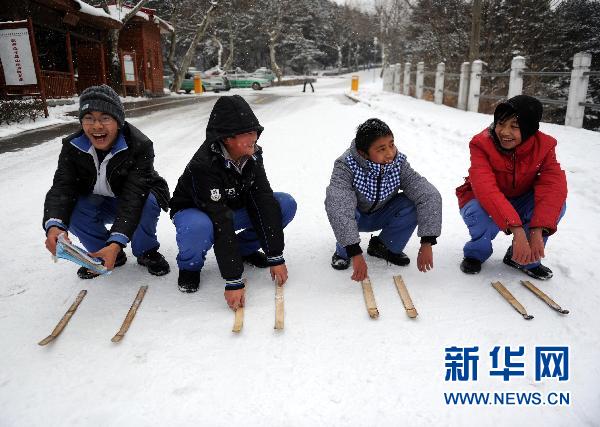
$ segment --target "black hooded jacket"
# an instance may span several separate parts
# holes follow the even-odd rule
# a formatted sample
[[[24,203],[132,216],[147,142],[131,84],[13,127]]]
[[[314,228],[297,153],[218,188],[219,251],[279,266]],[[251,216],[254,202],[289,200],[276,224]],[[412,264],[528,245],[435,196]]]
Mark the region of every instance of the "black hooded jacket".
[[[228,281],[240,279],[243,273],[243,261],[238,248],[233,221],[234,215],[232,211],[245,208],[271,265],[283,264],[284,238],[280,205],[275,199],[264,169],[261,148],[257,146],[256,153],[244,164],[241,175],[236,169],[223,155],[220,144],[225,138],[250,131],[257,131],[259,136],[263,129],[246,101],[238,95],[219,98],[212,111],[208,122],[205,141],[189,162],[179,180],[170,202],[171,218],[179,211],[188,208],[197,208],[209,215],[214,227],[214,250],[222,277]]]
[[[126,121],[121,131],[126,144],[108,161],[106,174],[111,189],[119,201],[115,220],[110,233],[122,234],[130,240],[139,222],[145,202],[150,191],[154,194],[162,209],[167,211],[170,194],[167,183],[153,168],[154,156],[152,140]],[[93,192],[97,177],[97,170],[92,155],[85,150],[90,148],[77,144],[83,134],[82,129],[64,139],[52,185],[45,198],[43,225],[45,229],[48,221],[60,227],[68,227],[72,212],[79,197]]]

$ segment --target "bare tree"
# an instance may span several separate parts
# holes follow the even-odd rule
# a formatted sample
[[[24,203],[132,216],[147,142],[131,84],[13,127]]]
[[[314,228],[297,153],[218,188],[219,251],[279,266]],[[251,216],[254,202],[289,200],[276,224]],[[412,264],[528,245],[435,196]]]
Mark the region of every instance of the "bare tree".
[[[169,39],[169,51],[166,60],[173,73],[174,77],[179,74],[179,68],[175,61],[175,55],[177,43],[177,37],[178,13],[181,5],[177,2],[173,2],[171,12],[171,17],[170,22],[174,29],[170,34]]]
[[[469,63],[479,58],[480,33],[481,23],[482,0],[473,0],[472,9],[472,22],[470,39],[469,52]]]
[[[216,34],[212,34],[211,37],[213,41],[217,48],[217,66],[220,70],[222,67],[223,46],[223,45],[219,39],[217,38]]]
[[[194,29],[194,35],[186,52],[178,66],[174,59],[177,46],[177,21],[181,15],[184,4],[181,0],[178,2],[173,2],[173,7],[172,11],[171,24],[175,27],[175,31],[171,34],[170,41],[170,46],[167,61],[174,74],[174,79],[170,89],[177,92],[180,88],[186,72],[192,60],[198,45],[204,36],[211,19],[211,15],[218,4],[218,0],[210,0],[208,9],[204,13],[201,21]]]
[[[392,58],[392,53],[396,52],[396,59],[398,61],[401,50],[396,41],[402,37],[405,22],[409,14],[409,9],[412,9],[412,5],[406,0],[376,0],[375,7],[376,14],[379,20],[379,39],[381,47],[382,66],[381,77],[385,68],[389,66],[390,61]]]
[[[375,36],[379,37],[377,20],[371,7],[367,11],[345,5],[341,6],[327,0],[219,0],[218,8],[212,13],[206,33],[194,52],[191,65],[209,67],[218,63],[214,42],[205,40],[214,34],[223,45],[222,67],[228,69],[237,66],[248,69],[256,68],[270,64],[275,74],[281,77],[287,67],[296,71],[308,64],[340,67],[349,64],[363,63],[373,57],[373,41]],[[175,75],[183,71],[182,59],[196,32],[197,24],[202,21],[209,6],[209,0],[147,0],[158,13],[168,18],[177,33],[166,40],[165,64],[169,64]],[[386,55],[391,51],[386,46]]]
[[[228,32],[229,44],[228,49],[229,51],[228,56],[225,62],[224,66],[224,70],[227,70],[231,68],[234,60],[234,40],[235,34],[230,21],[229,24]]]
[[[263,0],[256,3],[259,11],[269,11],[265,14],[261,12],[262,21],[260,25],[260,29],[267,37],[267,44],[269,51],[269,56],[271,64],[271,68],[277,77],[278,81],[281,81],[282,75],[282,71],[278,64],[276,56],[277,54],[277,47],[283,34],[285,26],[284,20],[285,16],[293,7],[293,0]]]
[[[119,19],[123,24],[121,28],[110,30],[109,35],[110,45],[110,50],[109,55],[110,59],[109,72],[109,80],[110,84],[113,88],[120,89],[122,84],[121,67],[121,63],[119,55],[119,38],[122,30],[130,19],[134,17],[147,1],[148,0],[140,0],[133,7],[125,5],[125,0],[115,0],[112,12],[108,4],[107,0],[102,0],[102,9],[108,14]]]
[[[324,45],[336,51],[336,59],[335,66],[339,72],[343,65],[343,48],[349,44],[352,37],[351,32],[352,30],[347,21],[350,10],[348,6],[342,6],[334,5],[331,15],[330,20],[332,32],[330,44],[329,42]]]

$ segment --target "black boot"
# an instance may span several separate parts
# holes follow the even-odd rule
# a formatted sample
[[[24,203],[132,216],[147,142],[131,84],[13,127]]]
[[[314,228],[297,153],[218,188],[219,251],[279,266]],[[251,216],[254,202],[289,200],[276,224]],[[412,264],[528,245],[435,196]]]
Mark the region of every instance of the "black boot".
[[[405,266],[409,264],[410,260],[407,255],[403,251],[397,254],[389,251],[381,239],[377,236],[373,236],[370,240],[368,246],[367,253],[372,256],[384,259],[389,262],[396,265],[401,266]]]
[[[242,257],[243,261],[258,268],[265,268],[270,266],[268,262],[267,257],[264,253],[260,251],[255,252],[250,254]]]
[[[503,261],[505,264],[522,271],[529,276],[541,280],[547,280],[553,277],[553,272],[547,267],[541,264],[536,267],[530,269],[526,269],[523,265],[521,265],[512,260],[512,246],[510,246],[507,251],[503,259]]]
[[[77,270],[77,274],[80,279],[92,279],[99,276],[100,274],[90,270],[82,266]],[[119,267],[125,264],[128,258],[122,248],[118,254],[116,258],[114,268]]]
[[[158,252],[159,251],[155,249],[146,252],[141,256],[137,258],[138,265],[139,264],[147,267],[149,273],[156,276],[160,276],[168,274],[170,271],[170,267],[168,263],[164,257]]]
[[[340,256],[336,253],[334,252],[333,257],[332,255],[331,265],[334,269],[339,270],[347,270],[350,264],[350,259],[347,259]]]
[[[200,271],[195,271],[179,270],[178,285],[180,292],[191,293],[198,291],[200,280]]]
[[[477,274],[480,272],[482,263],[478,260],[473,258],[467,257],[465,257],[462,261],[460,265],[460,267],[461,271],[467,274]]]

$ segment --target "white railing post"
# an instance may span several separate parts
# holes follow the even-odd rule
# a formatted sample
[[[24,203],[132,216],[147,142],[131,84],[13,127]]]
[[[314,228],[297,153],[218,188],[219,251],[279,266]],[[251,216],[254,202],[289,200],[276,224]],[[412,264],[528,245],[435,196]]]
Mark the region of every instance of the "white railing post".
[[[587,92],[589,80],[589,75],[584,75],[584,72],[589,72],[591,64],[591,54],[586,52],[580,52],[574,55],[573,64],[573,68],[571,74],[571,78],[565,122],[565,125],[579,128],[583,127],[583,123],[585,107],[578,104],[586,101]]]
[[[393,92],[397,93],[401,93],[401,77],[402,79],[401,70],[401,64],[397,62],[395,69],[394,83]]]
[[[388,68],[383,67],[385,68],[383,70],[382,89],[383,91],[387,91],[388,77],[389,76],[388,72]]]
[[[410,95],[410,75],[411,63],[406,61],[404,70],[403,89],[403,94],[407,96]]]
[[[458,109],[467,110],[467,102],[469,86],[469,74],[470,62],[463,62],[461,66],[461,70],[460,74],[458,95],[457,106]]]
[[[434,103],[438,104],[442,104],[443,102],[444,79],[445,69],[445,64],[442,62],[437,65],[435,83]]]
[[[522,73],[525,69],[525,58],[521,56],[517,56],[512,59],[511,64],[510,74],[509,81],[509,86],[507,98],[509,99],[515,96],[522,94],[523,82],[523,75]]]
[[[393,87],[394,69],[395,65],[391,65],[387,67],[386,67],[384,71],[383,78],[383,91],[389,92],[391,91]]]
[[[467,107],[468,111],[478,112],[481,81],[481,75],[483,66],[483,62],[480,60],[474,60],[471,66],[470,78],[469,87],[468,106]]]
[[[415,94],[417,99],[422,99],[423,97],[424,74],[424,62],[418,62],[417,65],[416,83],[416,87]]]

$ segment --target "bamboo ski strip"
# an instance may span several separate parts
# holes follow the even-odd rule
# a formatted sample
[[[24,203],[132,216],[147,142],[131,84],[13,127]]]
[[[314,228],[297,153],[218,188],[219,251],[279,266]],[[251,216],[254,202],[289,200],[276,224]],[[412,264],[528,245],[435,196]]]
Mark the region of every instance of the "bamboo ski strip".
[[[568,314],[569,310],[562,309],[561,307],[546,294],[534,285],[529,281],[521,281],[522,286],[523,285],[541,299],[549,306],[553,309],[562,314]]]
[[[243,326],[244,314],[244,307],[239,307],[235,312],[235,317],[234,324],[232,330],[232,332],[239,333],[241,330]]]
[[[379,313],[376,304],[375,298],[373,292],[372,286],[369,278],[367,278],[361,282],[364,296],[365,302],[369,316],[373,319],[377,319],[379,317]]]
[[[234,323],[232,330],[232,332],[239,333],[241,330],[243,326],[244,314],[244,307],[238,307],[235,312],[235,316]],[[247,280],[243,279],[245,287],[244,289],[246,289],[247,284]]]
[[[528,314],[525,309],[523,305],[519,303],[516,299],[501,282],[492,282],[492,286],[503,296],[506,301],[510,303],[513,307],[517,311],[522,315],[524,319],[528,320],[533,319],[533,316]]]
[[[79,305],[87,293],[87,290],[81,290],[75,300],[65,314],[61,319],[50,335],[38,343],[40,346],[44,346],[53,341],[58,337],[66,326],[77,309]]]
[[[116,343],[120,342],[128,330],[144,297],[147,290],[149,286],[141,286],[136,296],[134,301],[127,314],[122,324],[120,329],[117,333],[111,340],[111,341]]]
[[[284,330],[284,301],[283,286],[280,285],[278,279],[276,282],[275,305],[275,322],[274,329],[279,330]]]
[[[393,277],[395,284],[408,316],[408,317],[412,318],[416,318],[418,314],[415,308],[407,288],[401,276],[399,275]]]

